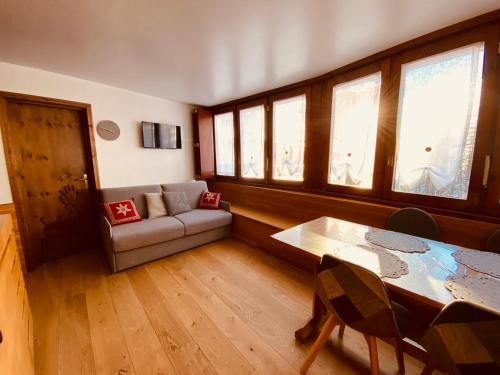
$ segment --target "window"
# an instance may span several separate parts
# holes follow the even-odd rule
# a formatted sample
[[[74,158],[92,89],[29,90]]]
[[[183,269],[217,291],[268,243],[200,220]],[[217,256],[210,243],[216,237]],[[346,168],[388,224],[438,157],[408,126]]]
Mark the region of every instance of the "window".
[[[264,164],[265,116],[265,110],[264,105],[260,105],[240,110],[239,115],[240,137],[241,167],[241,176],[244,178],[264,179]]]
[[[373,176],[377,135],[381,79],[381,73],[379,72],[371,75],[334,86],[332,94],[332,107],[330,141],[330,153],[328,175],[328,184],[351,186],[360,188],[371,189],[373,184]]]
[[[226,113],[214,115],[215,137],[216,161],[216,174],[222,176],[235,176],[235,160],[234,137],[234,123],[233,112],[228,112]]]
[[[398,192],[467,200],[473,157],[481,91],[484,51],[484,43],[478,43],[402,65],[397,131],[395,170],[393,180],[393,190]]]
[[[273,102],[273,169],[272,176],[274,180],[297,181],[303,181],[304,159],[305,131],[306,99],[306,94]]]

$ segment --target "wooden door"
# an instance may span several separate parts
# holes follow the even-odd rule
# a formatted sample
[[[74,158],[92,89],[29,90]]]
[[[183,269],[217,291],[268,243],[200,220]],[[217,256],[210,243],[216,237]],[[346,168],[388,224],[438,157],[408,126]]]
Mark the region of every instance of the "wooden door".
[[[28,269],[48,260],[93,247],[97,244],[97,236],[94,199],[95,195],[95,172],[91,160],[88,134],[92,134],[89,130],[89,106],[66,102],[29,97],[5,97],[2,101],[3,125],[2,130],[12,192],[19,220],[22,242]]]

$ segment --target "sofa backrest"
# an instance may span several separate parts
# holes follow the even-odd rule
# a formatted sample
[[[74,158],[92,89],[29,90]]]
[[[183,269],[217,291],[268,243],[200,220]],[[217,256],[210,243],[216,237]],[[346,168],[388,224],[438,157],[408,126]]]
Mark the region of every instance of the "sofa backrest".
[[[162,188],[158,185],[144,185],[142,186],[119,187],[117,188],[105,188],[101,189],[101,201],[105,203],[108,202],[118,201],[133,198],[139,215],[143,218],[147,218],[148,214],[145,200],[144,193],[162,193]]]
[[[165,192],[185,192],[187,195],[188,201],[192,209],[194,209],[198,207],[202,192],[209,190],[205,181],[189,181],[191,182],[176,183],[162,184],[161,187]]]

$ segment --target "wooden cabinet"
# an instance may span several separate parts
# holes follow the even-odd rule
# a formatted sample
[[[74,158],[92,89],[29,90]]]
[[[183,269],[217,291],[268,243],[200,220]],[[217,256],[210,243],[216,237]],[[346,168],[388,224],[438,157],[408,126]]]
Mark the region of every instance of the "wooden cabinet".
[[[213,179],[215,172],[215,159],[213,131],[214,130],[212,113],[206,109],[198,108],[193,113],[193,130],[194,150],[195,172],[195,178],[198,180],[202,180]]]
[[[1,333],[0,346],[0,374],[15,374],[23,375],[34,374],[33,341],[33,321],[19,256],[10,215],[0,215],[0,329]]]

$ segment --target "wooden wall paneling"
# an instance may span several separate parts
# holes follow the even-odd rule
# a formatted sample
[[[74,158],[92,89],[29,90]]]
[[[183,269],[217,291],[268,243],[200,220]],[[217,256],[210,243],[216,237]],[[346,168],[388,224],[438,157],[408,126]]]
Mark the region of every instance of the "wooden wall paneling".
[[[385,227],[388,217],[400,207],[372,203],[351,199],[286,190],[212,181],[209,185],[211,190],[221,192],[225,199],[234,204],[271,214],[278,214],[302,223],[323,216],[329,216],[370,226],[381,228]],[[499,223],[486,222],[449,216],[442,214],[433,214],[440,227],[442,241],[471,248],[480,249],[484,248],[486,240],[490,233],[498,227]]]
[[[0,204],[0,215],[7,214],[11,216],[13,227],[13,233],[18,251],[24,275],[27,272],[25,258],[23,248],[22,250],[21,237],[19,231],[19,225],[17,220],[15,207],[13,203],[9,203],[5,204]]]
[[[320,137],[318,135],[321,131],[323,111],[322,105],[323,85],[319,82],[312,85],[311,86],[309,121],[306,130],[306,139],[308,139],[307,150],[304,160],[305,166],[305,187],[310,188],[321,188],[321,176],[322,172],[321,157],[322,143],[324,140]]]
[[[215,163],[214,128],[212,113],[211,111],[203,108],[198,108],[193,113],[193,134],[195,158],[195,174],[197,179],[205,180],[213,178],[215,175]]]
[[[14,237],[11,215],[0,215],[0,330],[3,338],[0,344],[0,374],[11,374],[30,375],[34,374],[33,339],[33,320],[26,290],[18,251]]]

